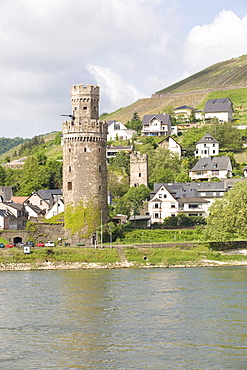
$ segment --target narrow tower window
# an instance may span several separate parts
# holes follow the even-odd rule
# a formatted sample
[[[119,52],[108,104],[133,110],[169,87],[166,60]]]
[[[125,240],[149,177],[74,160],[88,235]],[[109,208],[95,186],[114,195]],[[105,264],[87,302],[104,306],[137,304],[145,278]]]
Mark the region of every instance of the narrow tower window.
[[[84,152],[88,151],[87,150],[87,148],[84,148]]]
[[[71,172],[71,166],[69,166],[68,169],[69,172]]]
[[[101,172],[101,165],[99,165],[99,172]]]
[[[68,190],[72,190],[72,182],[68,182]]]

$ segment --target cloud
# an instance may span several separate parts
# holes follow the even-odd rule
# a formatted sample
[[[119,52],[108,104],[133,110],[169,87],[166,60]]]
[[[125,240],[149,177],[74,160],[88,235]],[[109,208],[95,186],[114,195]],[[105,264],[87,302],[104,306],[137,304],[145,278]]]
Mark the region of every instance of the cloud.
[[[135,87],[131,84],[127,84],[122,78],[109,68],[105,67],[97,66],[93,65],[89,65],[85,67],[94,77],[101,90],[101,100],[103,100],[103,106],[108,113],[111,112],[111,107],[119,107],[131,104],[137,100],[146,97],[141,92],[137,91]]]
[[[232,11],[222,10],[214,20],[212,23],[201,26],[195,26],[189,33],[184,46],[184,62],[188,74],[196,72],[217,62],[230,59],[246,53],[247,37],[247,16],[243,17],[242,19],[235,15]]]
[[[172,34],[176,28],[175,15],[172,20],[176,8],[177,0],[72,0],[41,0],[2,0],[0,4],[0,48],[1,52],[0,67],[1,82],[0,87],[0,119],[2,123],[2,135],[30,137],[34,135],[61,129],[62,123],[60,113],[70,113],[69,90],[71,85],[80,83],[101,85],[101,111],[111,111],[132,103],[139,98],[152,94],[155,89],[163,87],[170,78],[168,71],[163,74],[168,76],[163,78],[160,68],[171,59]]]

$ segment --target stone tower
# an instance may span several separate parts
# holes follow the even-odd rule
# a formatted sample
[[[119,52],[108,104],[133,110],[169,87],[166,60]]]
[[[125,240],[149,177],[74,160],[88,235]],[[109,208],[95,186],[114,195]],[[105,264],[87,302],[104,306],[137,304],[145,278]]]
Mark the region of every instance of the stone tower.
[[[135,153],[137,152],[130,154],[130,187],[134,186],[137,187],[142,184],[143,184],[148,187],[148,155],[146,154]]]
[[[63,123],[63,188],[63,195],[65,207],[65,235],[67,239],[76,242],[82,242],[91,243],[90,239],[101,222],[106,224],[107,220],[107,179],[106,156],[107,123],[98,121],[99,113],[99,86],[79,84],[71,87],[70,92],[72,111],[71,120],[67,121]]]

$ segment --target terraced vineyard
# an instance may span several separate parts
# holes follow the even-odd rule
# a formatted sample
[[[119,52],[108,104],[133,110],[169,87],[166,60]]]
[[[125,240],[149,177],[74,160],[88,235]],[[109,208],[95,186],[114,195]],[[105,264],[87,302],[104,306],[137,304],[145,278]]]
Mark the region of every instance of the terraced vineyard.
[[[118,120],[125,124],[132,118],[134,112],[137,112],[142,120],[145,114],[163,113],[166,106],[171,106],[175,108],[182,105],[186,105],[194,107],[201,110],[204,108],[205,102],[209,99],[223,97],[230,97],[233,102],[234,106],[242,106],[242,111],[238,114],[238,118],[241,124],[246,123],[247,101],[247,55],[243,56],[219,63],[209,67],[181,81],[155,93],[151,98],[141,99],[129,106],[120,109],[103,118],[107,120]]]
[[[157,92],[157,94],[165,94],[171,92],[182,92],[203,89],[215,89],[219,88],[222,89],[236,87],[247,87],[247,55],[246,55],[226,61],[218,63],[207,68],[179,82]]]

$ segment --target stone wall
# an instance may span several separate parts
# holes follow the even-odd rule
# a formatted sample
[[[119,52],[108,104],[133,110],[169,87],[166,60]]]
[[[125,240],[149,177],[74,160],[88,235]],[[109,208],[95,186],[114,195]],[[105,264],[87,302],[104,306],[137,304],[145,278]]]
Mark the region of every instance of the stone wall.
[[[39,222],[35,223],[32,223],[30,227],[29,226],[29,231],[25,230],[18,230],[14,231],[10,230],[5,230],[1,231],[0,235],[2,237],[10,242],[20,241],[25,242],[29,240],[33,240],[34,242],[43,241],[43,242],[52,241],[56,242],[59,238],[64,239],[64,229],[63,224],[49,224]]]

